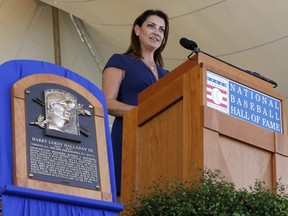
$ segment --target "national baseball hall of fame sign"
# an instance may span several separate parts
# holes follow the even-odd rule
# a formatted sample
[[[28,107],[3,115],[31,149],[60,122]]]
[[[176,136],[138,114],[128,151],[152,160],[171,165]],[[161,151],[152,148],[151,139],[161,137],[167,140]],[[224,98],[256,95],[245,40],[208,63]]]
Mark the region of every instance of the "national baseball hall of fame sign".
[[[82,87],[73,87],[72,81],[64,78],[51,75],[54,80],[63,80],[65,81],[51,82],[27,81],[24,88],[22,83],[13,87],[14,97],[13,108],[16,113],[13,120],[16,131],[14,135],[14,139],[16,144],[15,150],[19,156],[15,155],[16,172],[22,173],[19,181],[21,184],[26,181],[33,187],[38,184],[49,185],[48,190],[54,187],[54,193],[61,189],[64,194],[72,188],[103,194],[102,190],[109,192],[109,186],[106,182],[110,177],[105,174],[105,182],[101,182],[100,170],[103,164],[99,158],[99,155],[103,158],[104,153],[99,153],[99,145],[101,150],[105,149],[104,142],[98,140],[104,133],[101,127],[104,115],[102,105],[92,94],[85,95],[87,90],[81,90]],[[107,169],[107,162],[105,162],[102,172]],[[17,97],[22,97],[21,102],[17,102]],[[99,115],[102,120],[96,120]],[[73,195],[79,195],[76,191]],[[23,177],[26,173],[27,179]],[[68,86],[65,82],[69,82]],[[97,136],[99,132],[101,136]],[[21,164],[20,160],[24,160]],[[55,189],[56,185],[59,189]],[[82,92],[79,93],[79,88]]]
[[[283,129],[282,127],[281,102],[279,99],[270,96],[228,79],[210,71],[207,71],[206,87],[207,95],[207,106],[225,113],[226,114],[266,129],[281,134]]]

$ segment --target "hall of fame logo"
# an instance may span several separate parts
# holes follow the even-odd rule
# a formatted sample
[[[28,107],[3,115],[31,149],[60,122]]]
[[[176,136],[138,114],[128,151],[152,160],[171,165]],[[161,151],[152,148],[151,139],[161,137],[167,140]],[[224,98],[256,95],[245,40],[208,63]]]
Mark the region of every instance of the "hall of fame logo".
[[[228,107],[229,109],[227,97],[228,95],[228,79],[226,79],[222,77],[208,71],[207,74],[207,81],[206,86],[207,96],[207,106],[211,107],[225,113],[228,113]]]

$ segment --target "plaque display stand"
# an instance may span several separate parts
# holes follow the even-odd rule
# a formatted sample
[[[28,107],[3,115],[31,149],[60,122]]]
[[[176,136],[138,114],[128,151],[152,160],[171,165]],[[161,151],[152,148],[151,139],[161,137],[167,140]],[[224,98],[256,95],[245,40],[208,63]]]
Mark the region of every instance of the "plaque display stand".
[[[111,142],[107,110],[104,95],[93,83],[81,76],[65,68],[46,62],[30,60],[13,60],[0,65],[0,98],[1,108],[0,117],[1,121],[0,130],[0,184],[2,203],[2,215],[22,215],[105,215],[119,215],[125,206],[117,202],[116,194]],[[52,125],[52,120],[48,118],[48,110],[57,103],[59,109],[64,106],[69,108],[69,113],[73,109],[73,118],[66,113],[65,126],[57,121],[57,126],[64,126],[56,130],[47,126]],[[60,101],[56,96],[51,103],[41,91],[49,87],[54,96],[59,92],[63,95],[67,94],[70,97]],[[78,95],[73,99],[72,94]],[[32,115],[33,120],[29,119]],[[32,95],[30,100],[28,96]]]
[[[240,70],[203,54],[199,53],[176,68],[156,83],[145,90],[139,95],[137,107],[124,116],[123,153],[121,200],[125,204],[132,198],[134,189],[143,192],[144,187],[161,176],[172,179],[176,178],[182,180],[200,171],[192,167],[204,169],[219,169],[225,178],[234,183],[237,188],[247,187],[254,184],[256,179],[264,180],[268,187],[273,187],[280,178],[285,183],[288,179],[288,143],[285,110],[285,98],[274,91],[272,85]],[[273,132],[258,126],[231,116],[207,106],[207,90],[206,86],[207,70],[275,98],[281,102],[282,133]]]

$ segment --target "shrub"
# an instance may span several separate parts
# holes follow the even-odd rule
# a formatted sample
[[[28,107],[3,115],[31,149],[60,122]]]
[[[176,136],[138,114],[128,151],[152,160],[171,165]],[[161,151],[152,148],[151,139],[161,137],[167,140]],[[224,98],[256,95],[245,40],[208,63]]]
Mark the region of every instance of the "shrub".
[[[248,189],[240,189],[236,190],[234,184],[223,179],[220,175],[220,170],[213,171],[206,169],[202,174],[196,177],[192,177],[183,181],[170,181],[164,178],[160,178],[148,186],[144,194],[135,193],[135,200],[131,202],[125,208],[124,215],[136,216],[188,216],[199,215],[236,216],[281,216],[288,215],[288,197],[282,184],[273,189],[266,187],[264,182],[256,180],[255,184]]]

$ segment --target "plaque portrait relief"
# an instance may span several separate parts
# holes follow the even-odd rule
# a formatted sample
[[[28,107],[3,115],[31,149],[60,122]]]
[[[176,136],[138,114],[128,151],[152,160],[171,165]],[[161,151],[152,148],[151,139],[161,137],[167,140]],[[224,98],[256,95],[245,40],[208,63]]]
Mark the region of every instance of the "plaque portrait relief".
[[[60,131],[60,132],[78,135],[80,134],[79,129],[79,122],[76,108],[77,106],[77,98],[71,94],[62,90],[56,89],[49,89],[44,91],[45,103],[45,113],[47,121],[47,129],[52,130]]]
[[[60,85],[43,83],[31,86],[26,91],[25,101],[26,101],[27,132],[28,148],[27,146],[28,158],[28,174],[29,178],[34,179],[90,189],[99,190],[101,187],[99,176],[99,165],[97,148],[95,122],[94,121],[94,109],[87,99],[72,89]]]
[[[18,186],[53,192],[109,201],[113,200],[111,189],[109,159],[106,137],[105,113],[103,108],[102,99],[92,87],[92,91],[70,79],[56,75],[48,74],[34,74],[23,78],[16,82],[11,89],[12,107],[13,137],[13,153],[14,163],[13,183]]]

